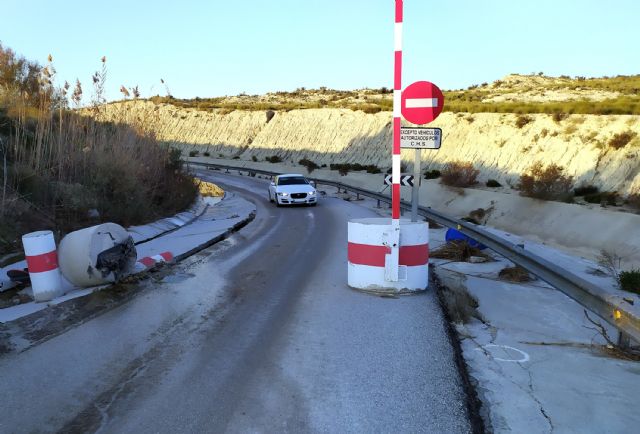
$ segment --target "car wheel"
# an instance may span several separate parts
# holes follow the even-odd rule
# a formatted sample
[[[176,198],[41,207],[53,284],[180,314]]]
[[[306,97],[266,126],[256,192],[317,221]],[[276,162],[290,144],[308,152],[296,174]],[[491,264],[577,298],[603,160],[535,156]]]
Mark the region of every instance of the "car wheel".
[[[277,195],[275,198],[274,196],[275,203],[277,207],[281,207],[281,205],[278,199],[277,200]]]
[[[271,195],[270,191],[268,192],[269,200],[269,201],[273,203],[274,201],[274,200]]]

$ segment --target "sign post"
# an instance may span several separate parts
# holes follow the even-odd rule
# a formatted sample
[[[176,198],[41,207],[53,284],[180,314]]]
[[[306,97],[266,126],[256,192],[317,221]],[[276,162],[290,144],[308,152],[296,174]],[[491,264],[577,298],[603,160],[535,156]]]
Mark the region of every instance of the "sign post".
[[[392,159],[392,219],[391,230],[387,237],[386,243],[390,249],[390,253],[385,256],[385,279],[390,282],[398,282],[399,278],[400,221],[400,184],[401,166],[400,143],[401,119],[401,108],[402,86],[401,87],[402,54],[403,0],[395,0],[394,50],[394,81],[393,104],[393,136]]]
[[[414,173],[414,184],[412,188],[412,203],[411,222],[417,222],[417,215],[419,198],[418,195],[419,191],[419,187],[421,183],[421,148],[415,149],[413,173]]]

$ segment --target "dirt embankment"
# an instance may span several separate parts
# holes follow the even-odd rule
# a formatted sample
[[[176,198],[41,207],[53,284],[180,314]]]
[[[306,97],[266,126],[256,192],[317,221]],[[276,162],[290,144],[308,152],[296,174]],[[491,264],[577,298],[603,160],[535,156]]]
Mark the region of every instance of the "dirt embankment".
[[[593,184],[603,190],[616,191],[623,195],[640,191],[640,115],[572,115],[562,118],[547,114],[522,115],[494,113],[478,113],[474,114],[445,112],[431,126],[443,128],[444,138],[442,150],[423,152],[423,167],[435,169],[452,160],[472,161],[481,171],[481,180],[493,178],[504,184],[516,185],[520,176],[533,162],[556,163],[564,167],[567,174],[574,176],[576,184]],[[390,146],[392,134],[390,111],[372,114],[346,109],[315,109],[279,111],[268,121],[265,111],[208,112],[140,101],[108,105],[103,115],[107,120],[131,122],[137,118],[155,119],[149,126],[161,141],[202,153],[207,152],[213,157],[238,157],[242,160],[262,160],[267,156],[278,155],[285,161],[297,163],[301,158],[309,158],[318,164],[349,163],[373,164],[385,169],[390,166]],[[615,134],[630,133],[631,140],[618,150],[609,145]],[[411,151],[403,151],[403,159],[409,164],[413,157]]]

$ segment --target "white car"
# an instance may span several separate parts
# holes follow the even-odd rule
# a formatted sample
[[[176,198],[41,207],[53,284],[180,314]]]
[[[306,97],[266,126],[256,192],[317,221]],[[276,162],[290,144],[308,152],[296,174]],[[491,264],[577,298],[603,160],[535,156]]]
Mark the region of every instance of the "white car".
[[[312,182],[308,180],[301,174],[284,174],[275,177],[274,181],[270,182],[268,194],[270,202],[275,202],[276,206],[298,204],[305,204],[313,206],[317,205],[317,192]]]

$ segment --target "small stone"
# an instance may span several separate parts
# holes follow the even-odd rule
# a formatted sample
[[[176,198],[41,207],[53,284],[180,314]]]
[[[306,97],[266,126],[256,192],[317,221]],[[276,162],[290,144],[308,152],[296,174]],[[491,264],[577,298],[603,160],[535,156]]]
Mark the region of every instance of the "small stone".
[[[468,260],[469,263],[482,263],[487,262],[487,258],[478,256],[470,256]]]

